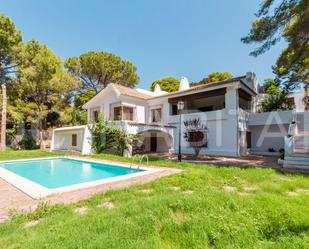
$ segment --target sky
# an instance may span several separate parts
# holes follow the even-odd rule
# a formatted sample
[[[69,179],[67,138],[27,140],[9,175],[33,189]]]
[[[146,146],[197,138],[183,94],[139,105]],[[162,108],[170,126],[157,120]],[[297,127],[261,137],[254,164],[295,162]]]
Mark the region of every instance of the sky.
[[[139,87],[148,89],[152,81],[169,76],[179,78],[185,75],[192,82],[199,81],[212,71],[229,71],[235,76],[240,76],[249,71],[255,71],[260,82],[267,78],[273,77],[271,67],[275,62],[284,46],[284,41],[277,45],[265,54],[256,58],[248,55],[258,44],[248,45],[242,43],[239,39],[248,33],[252,22],[262,0],[120,0],[54,0],[50,1],[34,0],[0,0],[0,12],[10,17],[22,32],[24,40],[35,39],[45,44],[56,54],[64,60],[70,57],[79,55],[88,51],[105,51],[114,53],[126,60],[130,61],[138,68],[137,72],[140,77]]]

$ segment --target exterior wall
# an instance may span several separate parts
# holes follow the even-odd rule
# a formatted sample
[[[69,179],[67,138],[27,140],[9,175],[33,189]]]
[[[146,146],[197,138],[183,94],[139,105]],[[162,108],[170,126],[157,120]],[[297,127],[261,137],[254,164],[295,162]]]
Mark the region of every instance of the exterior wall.
[[[269,149],[272,148],[277,152],[282,148],[284,148],[284,138],[288,133],[288,131],[289,125],[285,124],[281,128],[277,125],[274,124],[267,127],[264,125],[260,125],[251,127],[251,140],[252,144],[251,151],[253,153],[257,152],[258,153],[267,154]]]
[[[148,100],[148,106],[146,110],[146,121],[147,123],[151,123],[151,109],[160,108],[161,108],[161,113],[162,117],[161,118],[161,122],[158,122],[164,124],[168,124],[168,120],[170,113],[169,107],[168,98],[162,98],[158,99]]]
[[[89,130],[87,126],[75,126],[71,127],[59,128],[53,130],[53,132],[51,146],[50,150],[53,151],[62,150],[77,151],[81,153],[82,154],[92,154],[91,143],[91,135]],[[77,146],[72,146],[72,137],[73,133],[77,135]]]
[[[267,112],[259,113],[249,114],[249,126],[257,125],[274,124],[290,124],[293,118],[293,111],[277,111],[275,112]]]
[[[156,152],[169,152],[170,149],[172,149],[173,143],[173,138],[168,134],[164,132],[150,130],[150,131],[143,132],[140,134],[140,138],[142,142],[145,147],[145,151],[150,153],[151,147],[150,145],[151,141],[150,137],[151,139],[152,134],[155,134],[157,138],[157,145]]]
[[[289,97],[293,97],[294,98],[295,108],[296,112],[303,112],[305,111],[305,107],[304,102],[303,100],[305,96],[304,92],[297,92],[299,93],[294,93],[289,95]]]
[[[201,154],[221,155],[230,156],[238,156],[240,152],[239,149],[238,117],[238,91],[235,87],[228,88],[225,96],[226,108],[221,110],[188,114],[182,114],[181,133],[181,139],[182,149],[183,153],[187,153],[191,154],[195,152],[190,146],[188,142],[187,143],[183,137],[183,132],[185,131],[185,127],[183,121],[190,119],[199,118],[206,126],[208,130],[208,147],[201,150]],[[174,132],[174,147],[176,152],[178,152],[179,140],[179,115],[175,115],[173,116],[169,116],[169,124],[177,127]]]
[[[78,130],[60,131],[55,131],[54,134],[54,141],[53,150],[72,150],[81,152],[83,143],[84,133],[82,129]],[[77,135],[77,146],[72,146],[72,135],[75,134]]]
[[[281,148],[284,148],[284,138],[288,133],[289,125],[292,121],[293,117],[293,111],[280,111],[276,112],[270,112],[250,114],[249,117],[249,128],[251,132],[251,141],[252,145],[251,150],[252,153],[268,154],[270,148],[274,148],[277,153]]]
[[[183,132],[185,131],[185,127],[182,121],[195,118],[199,118],[207,126],[208,132],[208,147],[201,150],[201,154],[223,155],[230,156],[234,156],[238,155],[236,124],[232,122],[234,122],[234,117],[228,114],[226,109],[223,110],[213,111],[205,113],[201,113],[187,114],[182,115],[181,138],[182,149],[183,153],[187,153],[191,154],[195,152],[190,146],[188,142],[183,138]],[[170,123],[177,127],[174,132],[174,148],[176,152],[178,152],[179,140],[179,132],[178,128],[179,126],[179,114],[174,116],[170,116]]]
[[[144,123],[145,121],[145,107],[146,103],[142,100],[126,97],[123,96],[119,98],[118,99],[117,95],[113,92],[112,91],[104,97],[101,102],[97,103],[95,108],[88,108],[88,122],[92,120],[93,120],[93,111],[98,110],[100,110],[103,114],[105,118],[109,120],[113,120],[113,115],[111,106],[112,107],[114,107],[118,105],[122,105],[129,106],[135,108],[135,114],[134,112],[135,120],[133,120],[139,123]]]

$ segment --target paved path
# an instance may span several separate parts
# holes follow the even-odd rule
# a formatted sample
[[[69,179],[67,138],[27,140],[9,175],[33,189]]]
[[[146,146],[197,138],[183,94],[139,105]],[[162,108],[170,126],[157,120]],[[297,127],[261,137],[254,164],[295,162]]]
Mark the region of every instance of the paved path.
[[[0,178],[0,222],[4,222],[10,218],[10,211],[13,210],[28,212],[34,210],[40,202],[48,202],[52,204],[58,204],[56,203],[67,204],[77,202],[81,200],[90,198],[93,194],[101,193],[111,189],[119,189],[135,185],[144,184],[159,178],[181,172],[182,171],[178,169],[166,168],[162,168],[161,167],[162,171],[152,173],[151,175],[133,177],[133,178],[125,180],[121,180],[114,182],[108,183],[98,186],[87,188],[81,189],[74,191],[58,194],[47,197],[40,200],[36,200],[32,198],[7,182]]]

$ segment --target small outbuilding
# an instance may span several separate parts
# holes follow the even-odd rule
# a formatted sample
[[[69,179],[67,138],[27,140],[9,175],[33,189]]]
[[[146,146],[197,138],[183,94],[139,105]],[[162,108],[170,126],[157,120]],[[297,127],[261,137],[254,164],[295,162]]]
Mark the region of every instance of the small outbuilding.
[[[53,132],[51,146],[51,151],[65,151],[81,153],[83,155],[91,154],[91,135],[87,125],[82,125],[84,126],[77,126],[58,128],[54,129]]]

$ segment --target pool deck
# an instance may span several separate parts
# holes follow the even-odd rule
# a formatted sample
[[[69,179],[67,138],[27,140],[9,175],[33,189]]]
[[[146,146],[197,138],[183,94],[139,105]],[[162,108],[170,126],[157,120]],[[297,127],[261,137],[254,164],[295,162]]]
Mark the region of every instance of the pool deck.
[[[40,202],[47,202],[51,204],[69,204],[77,202],[81,200],[88,199],[93,195],[99,193],[103,193],[111,189],[120,189],[135,185],[138,185],[147,183],[165,176],[168,176],[173,174],[180,173],[182,170],[174,168],[165,168],[153,167],[157,169],[162,169],[146,175],[136,176],[129,179],[119,180],[102,184],[102,185],[95,186],[52,195],[38,200],[31,197],[12,185],[1,178],[0,179],[0,223],[10,219],[10,214],[12,210],[16,210],[18,212],[28,212],[33,211],[37,207]],[[130,165],[120,162],[119,162],[120,165]],[[99,160],[102,162],[110,162],[108,161],[103,161]],[[114,161],[111,163],[118,163]]]

